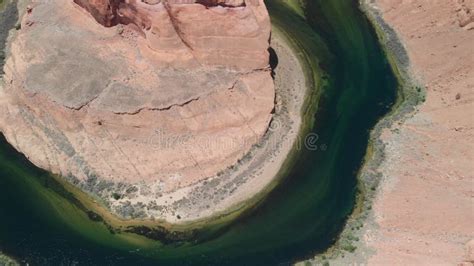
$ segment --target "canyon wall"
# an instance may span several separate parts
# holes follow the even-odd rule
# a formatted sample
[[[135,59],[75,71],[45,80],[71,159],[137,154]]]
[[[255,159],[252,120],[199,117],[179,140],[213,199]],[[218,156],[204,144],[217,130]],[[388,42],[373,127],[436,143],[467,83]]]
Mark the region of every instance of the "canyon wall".
[[[474,162],[474,89],[474,0],[377,0],[372,4],[399,36],[407,49],[413,75],[420,80],[426,90],[426,101],[420,105],[416,114],[385,132],[386,154],[381,170],[384,176],[373,210],[377,226],[364,237],[375,253],[369,260],[369,265],[473,265],[474,232],[472,224],[474,217],[473,200]]]

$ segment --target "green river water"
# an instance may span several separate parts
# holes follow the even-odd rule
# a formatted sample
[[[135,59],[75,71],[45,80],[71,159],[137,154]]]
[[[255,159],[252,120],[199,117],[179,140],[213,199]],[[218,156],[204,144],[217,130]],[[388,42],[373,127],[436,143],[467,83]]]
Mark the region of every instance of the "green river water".
[[[85,212],[67,200],[71,196],[63,192],[47,173],[33,166],[0,137],[0,251],[30,265],[267,265],[290,263],[324,251],[335,242],[354,206],[357,187],[357,174],[366,152],[370,131],[381,117],[387,113],[396,99],[397,81],[378,42],[375,32],[354,0],[306,0],[301,7],[296,0],[268,0],[267,4],[274,26],[287,36],[305,61],[311,94],[304,114],[308,130],[318,135],[317,141],[319,149],[314,151],[304,150],[297,153],[278,186],[254,208],[228,225],[203,230],[191,241],[163,245],[159,242],[129,233],[111,234],[104,224],[90,220]],[[5,23],[1,27],[14,27]]]

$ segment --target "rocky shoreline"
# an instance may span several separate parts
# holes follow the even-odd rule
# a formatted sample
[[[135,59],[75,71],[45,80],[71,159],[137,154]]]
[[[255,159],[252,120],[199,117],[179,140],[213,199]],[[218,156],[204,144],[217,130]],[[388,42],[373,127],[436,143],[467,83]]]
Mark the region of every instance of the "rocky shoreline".
[[[385,115],[377,124],[371,132],[366,155],[358,176],[358,188],[355,207],[336,243],[325,252],[307,261],[297,263],[297,265],[305,265],[305,263],[317,264],[344,265],[359,263],[364,264],[374,252],[364,241],[367,232],[376,228],[374,213],[372,209],[383,175],[381,167],[385,159],[386,145],[383,139],[384,131],[397,124],[402,123],[417,111],[417,106],[424,101],[424,90],[420,84],[414,77],[411,71],[410,62],[406,50],[396,32],[385,21],[371,0],[360,0],[360,7],[376,30],[380,42],[387,56],[399,83],[399,87],[397,101],[389,114]]]
[[[456,217],[462,221],[457,229],[453,229],[453,225],[443,228],[443,218],[439,217],[436,222],[430,218],[448,210],[439,206],[440,193],[433,197],[431,193],[440,189],[439,185],[430,185],[429,179],[436,180],[438,174],[425,167],[417,168],[427,159],[413,158],[427,147],[419,144],[427,140],[428,133],[415,138],[412,131],[415,127],[434,132],[434,128],[430,126],[430,111],[425,110],[427,105],[433,105],[433,99],[437,94],[432,85],[447,79],[439,78],[437,82],[430,81],[428,67],[420,67],[420,58],[430,58],[424,52],[413,48],[413,41],[407,39],[407,29],[403,23],[410,20],[387,21],[386,11],[394,11],[403,4],[387,1],[360,0],[362,9],[375,28],[400,84],[398,100],[391,113],[381,120],[371,134],[371,140],[364,165],[359,175],[359,193],[356,207],[339,239],[334,247],[310,261],[314,263],[329,263],[333,265],[344,265],[357,263],[373,265],[388,264],[454,264],[472,260],[469,234],[463,236],[460,232],[468,230],[468,215]],[[412,5],[425,12],[419,19],[432,19],[428,14],[444,7],[438,4],[428,3],[429,8],[425,8],[426,1],[415,1]],[[430,34],[429,30],[424,29],[412,34],[409,39],[417,38],[423,43],[423,35]],[[442,34],[447,34],[446,30],[436,30],[437,26],[444,25],[431,22],[431,26],[437,31],[436,35],[442,39]],[[437,18],[445,21],[449,14],[445,8]],[[458,198],[456,202],[451,195],[444,198],[454,204],[466,202]],[[458,32],[450,26],[451,33],[456,32],[459,44],[463,31]],[[451,189],[458,189],[452,180],[444,185]],[[421,186],[416,185],[417,175],[424,176]],[[452,52],[449,58],[445,58],[443,62],[450,62],[452,57],[461,55]],[[452,84],[453,89],[462,89],[464,84]],[[428,201],[421,200],[413,195],[423,195]],[[413,171],[401,173],[404,168],[414,168]],[[460,27],[468,28],[468,24],[459,22]],[[436,49],[429,49],[433,58]],[[462,71],[457,70],[453,75],[461,75]],[[400,187],[401,180],[408,185]],[[442,149],[430,152],[437,154]],[[438,125],[438,130],[442,130],[443,126]],[[412,167],[406,162],[413,162]],[[425,230],[432,227],[434,231]],[[458,8],[459,13],[464,8]],[[424,151],[426,157],[429,151]],[[405,218],[400,218],[402,212]],[[398,34],[405,34],[402,38]],[[454,158],[459,155],[453,153]],[[454,214],[456,210],[450,208]]]
[[[21,265],[13,259],[9,257],[8,257],[0,252],[0,265],[5,266],[14,266]]]
[[[377,228],[366,233],[365,238],[368,247],[376,252],[368,258],[368,264],[380,264],[396,262],[407,264],[451,264],[472,264],[474,260],[473,248],[474,244],[474,236],[471,222],[474,218],[472,197],[473,171],[472,162],[474,155],[471,143],[473,123],[470,113],[474,110],[472,97],[474,60],[471,49],[474,38],[472,31],[474,27],[474,0],[436,2],[421,0],[400,3],[384,0],[378,0],[373,3],[387,23],[393,27],[403,41],[409,55],[412,75],[423,84],[422,103],[416,107],[416,112],[410,117],[386,130],[382,137],[386,145],[386,155],[381,167],[383,178],[373,204],[374,220]],[[411,217],[402,220],[398,217]]]

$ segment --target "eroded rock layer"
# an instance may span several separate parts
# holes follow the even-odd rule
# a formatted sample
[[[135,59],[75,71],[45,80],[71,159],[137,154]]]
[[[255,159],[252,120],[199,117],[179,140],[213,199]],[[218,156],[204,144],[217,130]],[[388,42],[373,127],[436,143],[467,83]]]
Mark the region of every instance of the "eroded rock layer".
[[[36,165],[67,177],[77,183],[91,182],[98,179],[127,184],[134,183],[150,183],[150,190],[159,194],[201,181],[235,164],[264,134],[272,117],[275,93],[268,63],[270,23],[263,1],[200,1],[183,3],[168,1],[71,0],[67,1],[33,0],[10,47],[10,55],[6,63],[3,90],[0,86],[0,128],[10,143],[27,156]]]

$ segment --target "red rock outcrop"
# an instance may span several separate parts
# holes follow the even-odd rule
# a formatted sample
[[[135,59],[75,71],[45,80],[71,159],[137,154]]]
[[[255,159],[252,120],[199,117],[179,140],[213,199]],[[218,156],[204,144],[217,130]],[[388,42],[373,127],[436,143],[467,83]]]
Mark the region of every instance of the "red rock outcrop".
[[[140,2],[135,1],[117,0],[74,0],[74,2],[87,10],[95,18],[97,22],[107,27],[115,26],[120,23],[126,24],[131,23],[135,23],[135,24],[144,26],[149,29],[150,23],[143,24],[144,21],[149,22],[148,18],[151,14],[147,10],[147,6],[153,6],[162,3],[169,8],[171,5],[178,4],[191,4],[196,3],[208,7],[222,6],[223,7],[242,7],[246,5],[245,0],[201,0],[181,1],[177,0],[171,1],[151,0],[144,0]]]
[[[187,50],[201,65],[223,65],[232,67],[243,68],[255,67],[262,68],[268,66],[268,55],[265,51],[268,47],[270,30],[270,22],[266,10],[260,1],[228,0],[195,0],[189,1],[171,0],[165,1],[103,0],[73,0],[77,4],[85,9],[94,17],[96,21],[104,26],[109,27],[119,24],[134,24],[141,33],[145,35],[150,48],[159,53],[167,53],[171,50]]]
[[[23,17],[21,29],[11,44],[11,52],[5,65],[5,87],[0,89],[0,128],[10,143],[23,153],[36,165],[70,178],[77,185],[104,196],[89,185],[94,179],[124,184],[147,183],[152,196],[199,182],[233,165],[249,151],[263,136],[272,117],[275,95],[268,54],[270,30],[269,17],[262,0],[252,2],[235,0],[194,2],[188,3],[151,1],[81,0],[60,1],[36,0],[31,3],[32,10]]]
[[[228,7],[244,7],[246,4],[244,0],[198,0],[184,1],[174,0],[170,1],[152,0],[148,0],[138,1],[134,0],[130,1],[122,0],[74,0],[74,2],[87,10],[96,20],[96,21],[104,26],[109,27],[114,26],[120,23],[126,24],[133,23],[149,28],[150,25],[148,17],[153,16],[148,12],[150,7],[162,3],[164,6],[169,7],[176,4],[200,4],[207,7],[213,7],[217,6]]]

